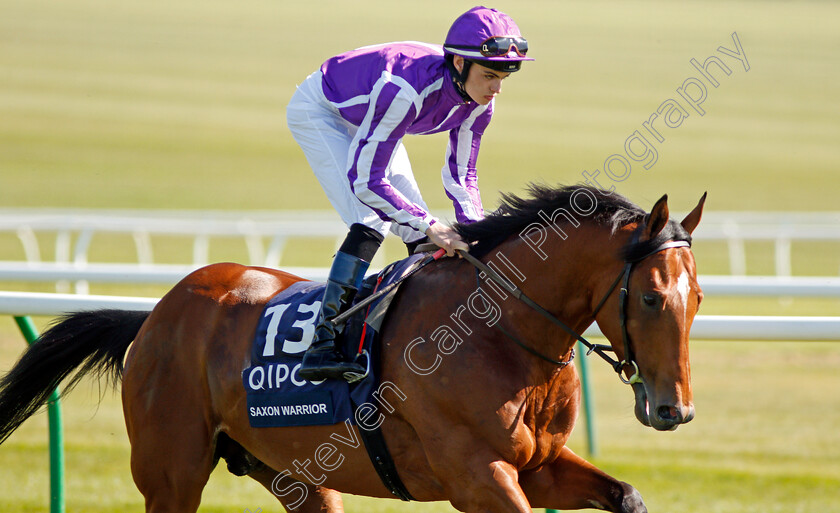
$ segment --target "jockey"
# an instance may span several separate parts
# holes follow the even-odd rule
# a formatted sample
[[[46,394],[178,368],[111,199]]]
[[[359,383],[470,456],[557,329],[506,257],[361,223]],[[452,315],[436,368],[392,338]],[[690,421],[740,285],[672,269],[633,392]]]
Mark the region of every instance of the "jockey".
[[[347,308],[361,284],[368,266],[389,230],[400,236],[411,253],[422,242],[431,241],[452,256],[457,249],[469,249],[456,232],[430,214],[413,176],[402,138],[407,134],[430,134],[449,130],[449,141],[442,173],[445,192],[453,202],[458,223],[470,223],[484,218],[475,170],[480,140],[492,116],[495,95],[501,92],[501,81],[526,62],[527,42],[512,19],[501,11],[477,6],[454,20],[443,46],[414,42],[402,42],[363,47],[328,59],[298,87],[287,108],[287,124],[331,202],[350,231],[333,260],[313,341],[305,354],[298,374],[304,379],[346,378],[366,371],[359,363],[345,361],[334,345],[338,329],[330,320]]]

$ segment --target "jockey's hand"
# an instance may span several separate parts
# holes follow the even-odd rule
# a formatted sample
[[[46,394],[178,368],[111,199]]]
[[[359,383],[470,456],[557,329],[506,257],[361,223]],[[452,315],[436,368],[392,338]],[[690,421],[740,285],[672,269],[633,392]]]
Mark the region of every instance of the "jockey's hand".
[[[431,242],[446,251],[447,256],[454,256],[456,250],[460,250],[469,251],[469,246],[455,230],[441,222],[436,222],[427,229],[425,233],[429,238]]]

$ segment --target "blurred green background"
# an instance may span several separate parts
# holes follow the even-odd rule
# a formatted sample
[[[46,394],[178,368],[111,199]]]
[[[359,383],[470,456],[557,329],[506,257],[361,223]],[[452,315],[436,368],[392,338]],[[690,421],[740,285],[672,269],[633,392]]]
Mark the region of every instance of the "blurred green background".
[[[0,167],[3,179],[0,205],[11,206],[220,209],[330,208],[285,125],[285,107],[296,85],[329,56],[362,45],[393,40],[441,41],[453,19],[472,4],[461,2],[192,2],[3,1],[0,24]],[[527,180],[576,183],[584,170],[601,169],[606,157],[623,151],[624,142],[688,77],[700,75],[688,62],[718,54],[717,47],[734,48],[730,34],[737,32],[751,67],[748,72],[733,58],[720,56],[733,72],[708,92],[704,117],[693,112],[680,128],[664,130],[657,163],[649,171],[637,166],[618,189],[643,206],[670,192],[677,208],[688,210],[706,189],[712,209],[836,209],[840,134],[838,5],[834,2],[572,2],[530,1],[499,4],[519,22],[537,60],[506,81],[495,118],[483,142],[480,163],[481,188],[488,208],[495,206],[499,191],[520,191]],[[436,209],[450,206],[439,184],[445,136],[410,137],[406,142],[427,201]]]
[[[183,1],[0,1],[0,207],[24,207],[235,210],[326,209],[330,206],[285,126],[285,107],[296,85],[332,54],[372,43],[401,40],[441,42],[453,18],[475,4],[458,1],[393,2]],[[501,192],[521,192],[527,182],[578,183],[584,171],[602,170],[605,158],[624,151],[624,141],[668,99],[682,100],[675,90],[688,78],[700,76],[688,61],[716,55],[733,70],[729,77],[713,69],[720,85],[709,89],[702,116],[693,111],[678,129],[659,128],[666,141],[657,144],[658,162],[648,170],[637,164],[617,190],[645,208],[667,192],[672,210],[687,211],[708,190],[707,210],[839,210],[840,171],[840,5],[835,2],[704,1],[696,2],[504,2],[492,5],[512,15],[529,41],[535,61],[505,82],[493,123],[483,139],[479,168],[484,207],[494,209]],[[787,343],[783,344],[699,342],[691,348],[698,419],[674,433],[653,433],[637,424],[632,413],[632,395],[606,370],[594,364],[601,468],[639,488],[651,511],[722,512],[836,512],[840,475],[840,347],[834,344]],[[66,404],[68,511],[141,511],[142,499],[130,481],[127,444],[118,398],[108,393],[98,408],[99,386],[83,384]],[[47,511],[45,415],[29,422],[0,448],[0,511]],[[202,511],[280,511],[268,493],[246,479],[235,479],[220,467],[207,487]],[[446,135],[407,138],[406,144],[426,201],[435,209],[451,208],[439,182]],[[838,314],[837,300],[747,300],[707,298],[701,313]],[[794,274],[837,275],[840,256],[837,243],[794,246]],[[446,504],[421,505],[347,497],[347,511],[451,511]],[[328,265],[333,241],[313,242],[288,250],[284,265]],[[0,369],[8,369],[24,345],[10,318],[0,319]],[[92,245],[91,261],[132,261],[128,236]],[[724,246],[711,244],[695,246],[701,274],[727,273]],[[154,249],[160,261],[189,262],[190,243],[166,241]],[[772,274],[770,245],[749,245],[751,273]],[[98,286],[93,292],[157,296],[166,288]],[[717,51],[718,47],[734,48],[732,33],[736,31],[751,69]],[[0,258],[20,260],[23,253],[13,237],[1,235]],[[244,260],[244,249],[233,244],[210,255],[212,259]],[[583,453],[582,429],[577,430],[570,445]],[[387,254],[396,259],[402,250],[391,242]],[[32,284],[26,290],[50,290],[50,286]]]

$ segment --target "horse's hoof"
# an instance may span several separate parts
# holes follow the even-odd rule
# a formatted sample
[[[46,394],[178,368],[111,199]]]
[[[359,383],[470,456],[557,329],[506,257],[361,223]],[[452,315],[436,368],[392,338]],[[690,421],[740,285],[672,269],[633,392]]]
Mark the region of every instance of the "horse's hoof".
[[[639,492],[632,486],[627,483],[621,483],[624,490],[624,495],[621,502],[620,509],[620,513],[647,513],[647,509]]]

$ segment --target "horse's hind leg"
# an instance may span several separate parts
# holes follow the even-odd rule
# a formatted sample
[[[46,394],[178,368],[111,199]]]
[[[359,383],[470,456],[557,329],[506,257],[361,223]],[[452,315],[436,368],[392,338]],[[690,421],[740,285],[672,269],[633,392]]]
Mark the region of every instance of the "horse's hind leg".
[[[202,492],[216,463],[214,449],[215,426],[209,413],[202,406],[210,403],[197,379],[189,380],[187,366],[177,369],[171,358],[139,349],[130,355],[123,381],[122,395],[125,420],[131,448],[131,470],[136,485],[144,497],[147,513],[194,512],[198,509]],[[158,359],[153,366],[148,363],[152,357]]]
[[[176,408],[169,414],[159,411],[134,424],[127,416],[128,433],[131,444],[131,470],[136,485],[145,498],[146,513],[185,512],[196,512],[199,506],[202,492],[214,467],[212,437],[206,425],[196,419],[189,420],[178,414]]]
[[[533,508],[572,509],[595,508],[620,513],[646,513],[647,510],[638,491],[629,484],[616,480],[575,454],[565,446],[560,457],[552,463],[535,470],[520,473],[519,482]]]

